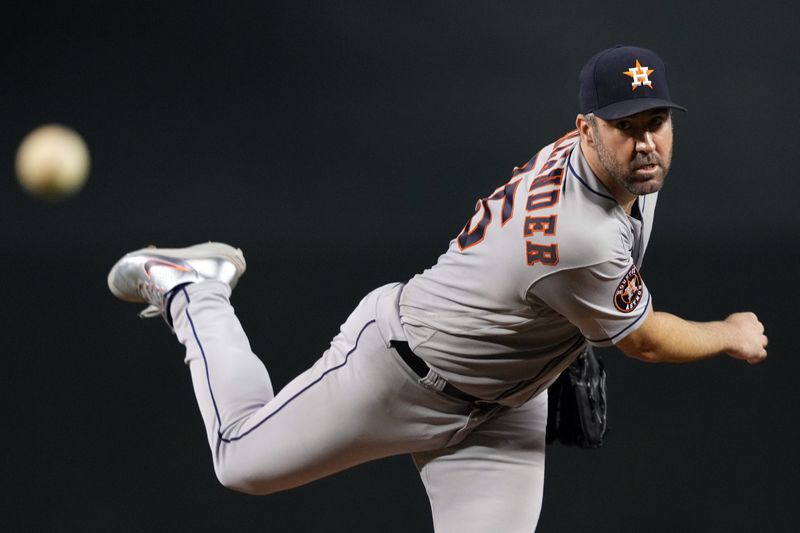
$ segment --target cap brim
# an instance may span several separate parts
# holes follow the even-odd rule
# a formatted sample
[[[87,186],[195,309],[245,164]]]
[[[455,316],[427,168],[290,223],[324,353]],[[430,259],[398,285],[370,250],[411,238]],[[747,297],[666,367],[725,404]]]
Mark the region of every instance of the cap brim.
[[[668,108],[677,109],[686,112],[687,109],[668,100],[654,98],[636,98],[615,103],[596,110],[593,113],[602,119],[607,120],[613,120],[633,115],[640,112],[656,108]]]

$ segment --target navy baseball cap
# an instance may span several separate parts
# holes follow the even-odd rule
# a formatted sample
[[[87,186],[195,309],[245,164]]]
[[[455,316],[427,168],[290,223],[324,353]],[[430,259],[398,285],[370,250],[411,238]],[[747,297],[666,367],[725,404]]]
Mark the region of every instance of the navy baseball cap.
[[[579,74],[579,108],[581,114],[593,113],[604,120],[612,120],[632,115],[653,108],[671,108],[687,111],[684,107],[676,104],[671,100],[667,83],[666,69],[662,60],[651,50],[639,47],[618,45],[595,54],[584,66]]]

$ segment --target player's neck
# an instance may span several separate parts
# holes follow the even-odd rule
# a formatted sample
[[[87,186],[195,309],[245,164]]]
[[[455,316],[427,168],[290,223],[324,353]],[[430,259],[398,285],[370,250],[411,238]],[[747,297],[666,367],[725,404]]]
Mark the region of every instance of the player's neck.
[[[586,145],[583,139],[581,141],[581,150],[590,168],[594,174],[612,196],[629,216],[637,196],[632,194],[623,187],[612,177],[601,163],[597,152],[591,147]]]

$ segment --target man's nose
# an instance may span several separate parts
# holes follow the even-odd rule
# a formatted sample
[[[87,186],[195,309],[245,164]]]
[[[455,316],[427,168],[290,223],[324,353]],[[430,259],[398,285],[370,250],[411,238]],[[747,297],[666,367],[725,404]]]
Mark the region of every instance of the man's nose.
[[[653,133],[649,131],[645,131],[637,136],[636,143],[636,152],[649,153],[655,151],[655,142],[653,137]]]

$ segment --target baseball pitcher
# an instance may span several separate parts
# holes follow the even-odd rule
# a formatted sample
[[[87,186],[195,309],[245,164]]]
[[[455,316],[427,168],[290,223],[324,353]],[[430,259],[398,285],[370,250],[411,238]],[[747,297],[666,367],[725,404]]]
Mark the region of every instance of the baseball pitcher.
[[[320,358],[281,390],[274,391],[262,360],[253,353],[228,298],[246,266],[242,251],[222,243],[207,243],[180,249],[147,248],[124,255],[111,269],[107,281],[113,294],[124,301],[148,303],[145,316],[162,315],[182,343],[219,481],[231,489],[262,495],[295,487],[367,461],[397,454],[411,454],[428,493],[436,533],[527,533],[535,529],[542,502],[548,386],[589,346],[616,346],[629,357],[654,362],[690,362],[723,354],[752,363],[759,363],[767,356],[764,328],[753,313],[736,313],[716,322],[691,322],[657,310],[640,270],[651,232],[658,195],[670,167],[673,140],[672,111],[686,111],[670,98],[664,62],[651,50],[620,45],[600,52],[589,60],[579,75],[579,110],[574,129],[543,148],[502,185],[478,201],[473,215],[433,266],[407,280],[377,288],[362,299]],[[266,362],[284,354],[265,354]]]

